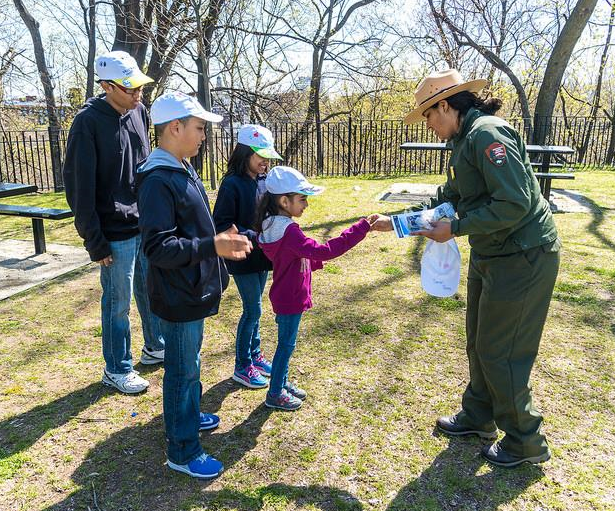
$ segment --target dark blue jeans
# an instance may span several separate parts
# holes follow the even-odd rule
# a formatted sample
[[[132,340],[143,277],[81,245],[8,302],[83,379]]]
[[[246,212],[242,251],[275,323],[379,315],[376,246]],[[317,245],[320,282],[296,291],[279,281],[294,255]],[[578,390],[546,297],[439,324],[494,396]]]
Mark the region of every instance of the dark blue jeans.
[[[145,346],[152,350],[164,350],[164,338],[161,334],[158,318],[152,314],[147,295],[146,285],[147,261],[141,249],[141,237],[138,235],[130,239],[110,242],[113,260],[109,267],[101,266],[100,280],[103,291],[101,302],[102,338],[103,355],[108,373],[125,374],[132,370],[131,333],[129,317],[130,307],[133,291],[141,319]]]
[[[267,271],[245,274],[233,275],[236,284],[242,301],[243,311],[237,326],[236,343],[236,350],[235,369],[242,369],[251,363],[253,358],[257,357],[261,351],[260,345],[261,341],[260,334],[260,319],[262,311],[262,296],[268,275]]]
[[[200,353],[203,337],[204,319],[188,322],[171,322],[160,319],[161,328],[166,341],[164,364],[163,391],[163,407],[167,441],[167,458],[175,464],[186,464],[204,452],[199,440],[200,401],[201,397],[200,368]]]
[[[302,314],[276,314],[276,322],[278,326],[278,342],[275,354],[272,363],[272,370],[270,383],[269,394],[273,396],[278,396],[282,391],[283,386],[287,383],[287,379],[290,359],[295,349],[298,330]]]

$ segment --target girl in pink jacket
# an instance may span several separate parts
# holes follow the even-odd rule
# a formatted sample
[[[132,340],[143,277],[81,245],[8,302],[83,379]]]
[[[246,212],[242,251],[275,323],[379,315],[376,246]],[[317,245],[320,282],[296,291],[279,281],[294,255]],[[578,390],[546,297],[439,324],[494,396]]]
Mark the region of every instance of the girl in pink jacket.
[[[323,262],[342,255],[364,239],[370,228],[370,223],[364,218],[325,244],[321,244],[305,236],[293,217],[300,217],[308,205],[307,196],[320,194],[324,188],[310,184],[301,173],[291,167],[277,166],[270,170],[265,181],[266,192],[258,206],[255,229],[259,232],[258,241],[264,253],[273,262],[273,280],[269,295],[276,317],[278,328],[278,345],[273,359],[270,385],[265,404],[269,407],[285,410],[297,410],[307,394],[288,380],[289,362],[295,347],[298,329],[302,313],[312,307],[311,284],[311,271],[323,268]]]

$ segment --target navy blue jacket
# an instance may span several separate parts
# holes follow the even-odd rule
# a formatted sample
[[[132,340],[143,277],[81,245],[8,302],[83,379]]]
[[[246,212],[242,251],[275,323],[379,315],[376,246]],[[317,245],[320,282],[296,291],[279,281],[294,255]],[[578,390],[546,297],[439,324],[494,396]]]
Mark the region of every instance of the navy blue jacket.
[[[240,233],[246,235],[252,240],[253,250],[246,259],[239,261],[226,260],[229,273],[234,274],[244,274],[272,270],[272,264],[259,247],[256,241],[256,234],[253,230],[256,210],[256,198],[257,184],[255,180],[246,175],[231,175],[224,178],[220,186],[214,208],[213,215],[217,232],[222,232],[235,224]]]
[[[224,260],[217,256],[214,244],[215,228],[204,187],[194,170],[186,161],[183,167],[169,152],[156,148],[145,163],[139,166],[137,177],[138,203],[140,213],[139,226],[142,236],[143,251],[148,260],[147,288],[152,312],[167,321],[186,322],[204,318],[216,314],[223,291],[228,285],[229,279]]]
[[[150,154],[149,122],[145,108],[142,103],[122,116],[101,96],[89,99],[75,117],[68,135],[63,175],[67,200],[75,216],[75,226],[92,261],[99,261],[112,253],[108,242],[128,239],[138,234],[138,216],[134,180],[136,165]]]

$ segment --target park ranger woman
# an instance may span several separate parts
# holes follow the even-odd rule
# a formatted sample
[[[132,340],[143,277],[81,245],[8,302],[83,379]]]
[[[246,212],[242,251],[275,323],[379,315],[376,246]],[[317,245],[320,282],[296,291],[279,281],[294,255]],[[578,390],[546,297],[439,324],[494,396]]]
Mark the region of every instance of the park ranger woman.
[[[449,222],[434,222],[432,230],[417,232],[440,243],[453,237],[468,235],[471,248],[467,287],[466,331],[470,381],[462,397],[462,409],[455,415],[439,418],[436,423],[439,430],[449,435],[460,436],[474,434],[484,439],[496,440],[498,428],[505,433],[500,441],[483,447],[481,453],[489,462],[510,468],[524,462],[539,463],[551,458],[547,442],[540,430],[543,416],[533,407],[529,381],[530,373],[536,357],[558,270],[560,243],[548,203],[542,196],[521,137],[507,122],[493,115],[502,106],[499,99],[482,100],[476,95],[487,84],[486,80],[464,81],[456,70],[432,73],[420,83],[415,93],[417,107],[404,118],[407,124],[423,121],[441,140],[446,140],[452,151],[446,182],[431,200],[430,208],[447,201],[455,206],[459,218]],[[381,217],[372,227],[378,231],[392,228],[388,217]]]

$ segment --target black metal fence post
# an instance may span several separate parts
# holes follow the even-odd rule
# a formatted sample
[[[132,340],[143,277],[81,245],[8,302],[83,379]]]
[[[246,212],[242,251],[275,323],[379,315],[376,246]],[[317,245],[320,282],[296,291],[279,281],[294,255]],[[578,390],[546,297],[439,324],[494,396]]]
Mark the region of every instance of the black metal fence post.
[[[64,188],[62,172],[62,162],[60,145],[59,141],[60,129],[58,128],[48,127],[49,137],[50,152],[52,171],[54,192],[62,191]]]

